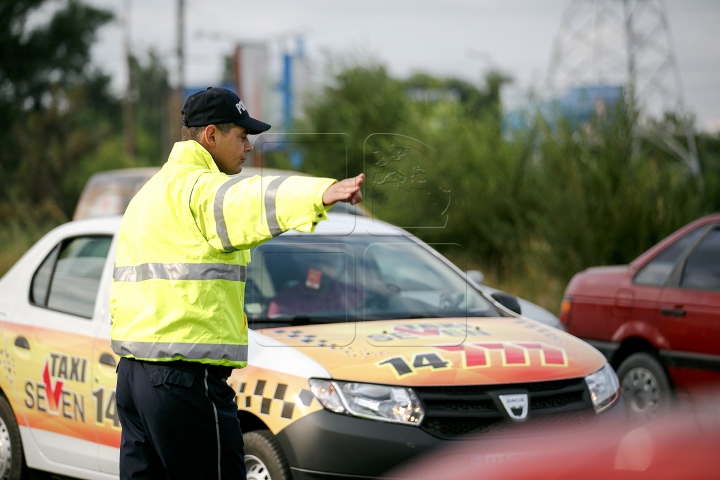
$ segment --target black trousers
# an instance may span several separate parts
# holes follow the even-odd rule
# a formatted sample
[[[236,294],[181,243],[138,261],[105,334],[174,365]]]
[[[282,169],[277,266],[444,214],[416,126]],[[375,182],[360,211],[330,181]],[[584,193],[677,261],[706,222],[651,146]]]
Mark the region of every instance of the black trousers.
[[[120,480],[127,480],[245,480],[244,445],[234,397],[236,392],[225,382],[233,369],[229,367],[209,366],[191,362],[146,362],[122,358],[119,363],[116,396],[118,413],[122,429],[120,452]]]

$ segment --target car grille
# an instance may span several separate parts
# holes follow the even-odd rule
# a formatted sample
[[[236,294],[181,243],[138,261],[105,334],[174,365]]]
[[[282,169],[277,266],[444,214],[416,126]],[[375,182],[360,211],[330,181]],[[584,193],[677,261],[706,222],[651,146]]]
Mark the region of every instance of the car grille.
[[[595,420],[595,416],[584,379],[576,379],[518,384],[470,386],[414,387],[425,407],[425,417],[420,428],[440,438],[454,438],[465,435],[503,433],[521,425],[544,429],[549,428],[557,428],[566,431],[580,430],[591,426]],[[521,424],[510,420],[496,396],[507,393],[528,393],[529,407],[527,418]]]

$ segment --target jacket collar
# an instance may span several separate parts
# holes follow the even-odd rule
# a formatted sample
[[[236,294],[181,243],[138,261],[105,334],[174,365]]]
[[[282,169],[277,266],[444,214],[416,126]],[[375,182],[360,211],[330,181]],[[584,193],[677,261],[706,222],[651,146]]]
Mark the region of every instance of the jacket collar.
[[[211,155],[206,149],[194,140],[187,140],[189,141],[176,142],[173,147],[169,157],[168,161],[186,165],[196,165],[214,172],[220,172]]]

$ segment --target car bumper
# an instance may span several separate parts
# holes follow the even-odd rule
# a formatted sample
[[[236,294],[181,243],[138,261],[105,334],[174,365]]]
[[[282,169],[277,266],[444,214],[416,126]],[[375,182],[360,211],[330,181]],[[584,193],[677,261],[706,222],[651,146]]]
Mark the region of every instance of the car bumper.
[[[376,478],[414,459],[420,458],[443,448],[465,443],[472,444],[473,454],[467,456],[466,461],[478,463],[509,450],[516,438],[527,438],[526,434],[517,431],[511,436],[476,436],[471,441],[441,439],[430,434],[421,428],[377,421],[337,414],[322,410],[302,418],[277,434],[277,438],[281,445],[291,468],[294,480],[304,480],[367,479]],[[595,418],[581,434],[591,434],[596,429],[606,429],[621,428],[628,418],[625,406],[621,398],[615,406]],[[533,430],[528,434],[538,436],[539,443],[546,430]],[[552,429],[552,436],[563,435],[562,430]]]

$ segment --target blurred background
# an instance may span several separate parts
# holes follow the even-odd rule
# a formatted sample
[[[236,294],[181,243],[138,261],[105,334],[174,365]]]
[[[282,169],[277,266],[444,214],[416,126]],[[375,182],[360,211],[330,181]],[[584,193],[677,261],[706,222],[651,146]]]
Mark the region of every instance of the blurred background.
[[[162,165],[179,134],[180,111],[186,95],[209,86],[225,86],[238,92],[252,115],[270,123],[280,136],[256,149],[253,164],[339,178],[367,172],[366,206],[377,218],[409,228],[427,242],[460,244],[463,248],[443,251],[463,269],[482,269],[488,284],[523,297],[556,313],[569,277],[588,266],[626,263],[682,225],[720,209],[720,5],[716,0],[570,0],[334,1],[126,0],[2,0],[0,6],[0,198],[0,276],[45,232],[71,218],[83,186],[93,173],[114,169]],[[346,134],[340,142],[327,142],[326,133]],[[394,162],[406,161],[404,168],[388,168]]]

